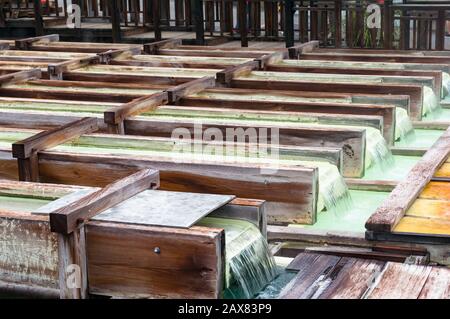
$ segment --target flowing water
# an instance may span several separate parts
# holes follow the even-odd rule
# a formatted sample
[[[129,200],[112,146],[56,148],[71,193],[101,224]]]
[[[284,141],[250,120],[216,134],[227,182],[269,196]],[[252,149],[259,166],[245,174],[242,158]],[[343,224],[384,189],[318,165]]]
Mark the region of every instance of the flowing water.
[[[450,74],[446,72],[442,72],[443,79],[442,80],[442,85],[443,93],[444,97],[449,95],[450,93]]]
[[[226,263],[226,274],[224,298],[252,298],[277,276],[278,272],[273,256],[270,253],[267,242],[257,227],[249,222],[245,221],[221,218],[207,217],[200,221],[197,225],[221,228],[225,229]]]
[[[371,167],[377,165],[384,167],[392,163],[392,154],[386,141],[380,131],[374,128],[368,127],[364,127],[366,130],[366,161],[365,163],[366,169]]]
[[[423,105],[422,114],[424,115],[431,114],[437,112],[440,108],[440,103],[439,99],[431,88],[427,86],[423,86]]]
[[[396,107],[396,111],[395,132],[395,139],[396,141],[402,139],[406,138],[406,137],[414,132],[414,130],[412,122],[406,110],[402,108],[398,107]]]

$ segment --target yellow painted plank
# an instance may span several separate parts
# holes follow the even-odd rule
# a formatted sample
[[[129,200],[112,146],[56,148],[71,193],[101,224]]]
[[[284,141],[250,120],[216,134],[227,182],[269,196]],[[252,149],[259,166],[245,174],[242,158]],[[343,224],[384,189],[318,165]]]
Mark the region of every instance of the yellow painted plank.
[[[436,177],[450,177],[450,163],[444,163],[441,167],[435,174]]]
[[[446,200],[419,199],[419,197],[409,209],[406,213],[406,216],[415,217],[430,218],[437,219],[446,220],[450,221],[450,201]]]
[[[394,233],[404,233],[436,235],[443,235],[450,236],[450,221],[447,221],[439,219],[431,219],[425,218],[404,216],[400,221],[394,230]]]
[[[446,182],[430,182],[425,188],[420,195],[419,198],[426,199],[448,200],[450,200],[450,183]]]

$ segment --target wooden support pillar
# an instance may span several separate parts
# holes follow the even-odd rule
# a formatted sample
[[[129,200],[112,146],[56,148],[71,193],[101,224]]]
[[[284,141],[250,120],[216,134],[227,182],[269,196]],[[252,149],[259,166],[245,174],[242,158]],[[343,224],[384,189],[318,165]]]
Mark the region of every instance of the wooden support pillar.
[[[436,22],[436,50],[444,50],[445,48],[445,38],[446,18],[446,11],[442,9],[438,11],[438,18]]]
[[[38,153],[39,152],[63,143],[66,141],[87,133],[98,130],[97,119],[95,118],[84,118],[82,119],[48,131],[44,131],[21,141],[17,142],[12,145],[12,153],[14,158],[17,158],[19,170],[19,178],[21,181],[34,182],[39,182],[39,176]]]
[[[295,16],[294,1],[292,0],[286,0],[285,3],[285,31],[284,29],[285,34],[286,48],[288,48],[294,46],[294,14]]]
[[[204,27],[203,6],[203,1],[201,0],[194,0],[193,2],[192,13],[195,26],[196,38],[196,44],[199,45],[204,45],[205,41],[204,36]]]
[[[4,0],[0,0],[0,27],[2,28],[6,26],[6,18],[4,12],[4,2],[5,2]]]
[[[114,43],[121,42],[121,21],[119,9],[118,5],[118,1],[114,0],[109,0],[111,14],[112,32],[112,40]]]
[[[384,49],[388,49],[386,50],[392,49],[392,43],[393,37],[392,33],[393,23],[393,14],[391,6],[392,6],[392,0],[385,0],[384,4],[383,31],[383,43]]]
[[[40,36],[44,35],[44,24],[42,14],[42,10],[41,1],[39,0],[34,0],[34,4],[35,24],[35,30],[36,36]]]
[[[238,3],[238,16],[239,26],[241,41],[241,47],[248,47],[248,43],[247,24],[247,5],[246,0],[239,0]]]
[[[152,6],[153,12],[153,21],[154,37],[155,41],[161,41],[162,37],[161,30],[161,13],[160,0],[152,0],[153,2]]]
[[[335,25],[335,44],[336,48],[340,48],[342,45],[342,3],[340,0],[336,0],[334,4]]]
[[[60,299],[84,299],[88,298],[88,281],[86,243],[85,224],[89,219],[102,212],[128,199],[145,190],[159,187],[159,172],[152,169],[145,169],[119,180],[95,192],[89,193],[69,205],[57,209],[49,214],[50,218],[50,227],[52,232],[58,233],[58,247]]]

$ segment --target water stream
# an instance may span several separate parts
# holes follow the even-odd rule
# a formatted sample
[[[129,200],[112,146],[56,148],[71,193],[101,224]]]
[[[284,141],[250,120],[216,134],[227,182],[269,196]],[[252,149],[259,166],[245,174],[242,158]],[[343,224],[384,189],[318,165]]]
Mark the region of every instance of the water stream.
[[[206,217],[196,225],[220,228],[225,229],[226,263],[226,276],[224,298],[252,298],[277,276],[278,272],[273,256],[270,253],[267,242],[257,227],[251,223],[246,221],[211,217]]]

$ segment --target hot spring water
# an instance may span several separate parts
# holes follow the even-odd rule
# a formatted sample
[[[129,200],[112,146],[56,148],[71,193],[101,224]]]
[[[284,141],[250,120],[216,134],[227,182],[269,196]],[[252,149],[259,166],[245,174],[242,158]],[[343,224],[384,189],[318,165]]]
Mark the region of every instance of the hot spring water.
[[[278,271],[273,257],[270,253],[267,242],[257,227],[249,222],[245,221],[221,218],[207,217],[200,221],[197,225],[202,226],[221,228],[225,229],[226,263],[226,273],[224,298],[252,298],[277,276]]]
[[[423,102],[422,115],[433,114],[431,113],[437,112],[440,108],[440,103],[439,99],[431,88],[427,86],[423,86]]]
[[[395,139],[396,141],[402,139],[406,137],[410,134],[414,132],[414,130],[412,122],[406,110],[402,108],[398,107],[396,107],[396,111],[395,132]]]

